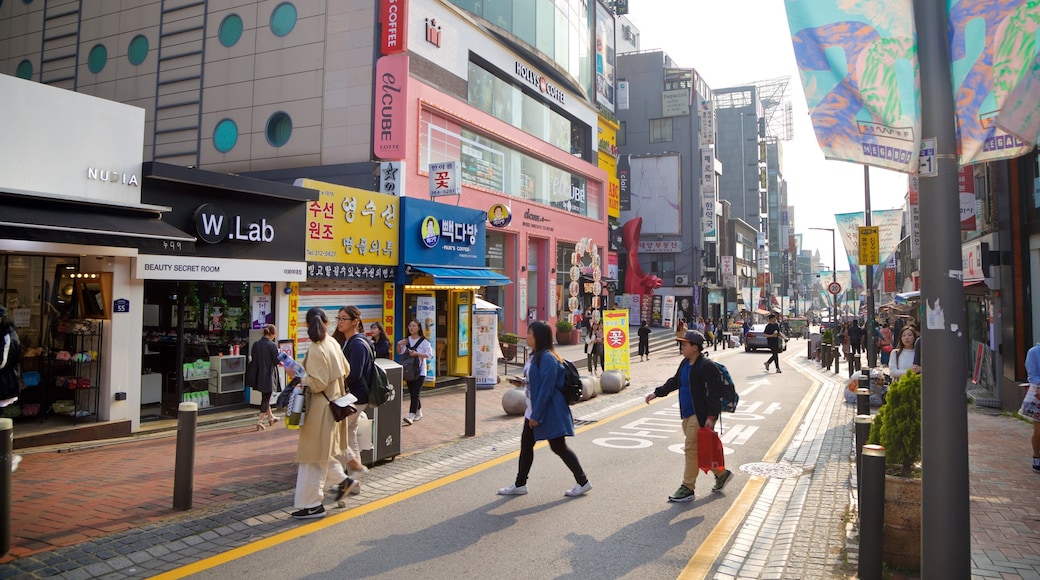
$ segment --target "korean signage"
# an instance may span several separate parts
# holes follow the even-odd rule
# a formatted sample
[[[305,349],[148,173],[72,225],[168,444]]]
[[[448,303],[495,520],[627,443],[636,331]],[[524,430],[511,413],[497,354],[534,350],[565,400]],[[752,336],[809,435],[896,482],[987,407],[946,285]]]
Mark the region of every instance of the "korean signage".
[[[395,311],[395,301],[396,291],[394,282],[384,282],[383,286],[382,303],[382,322],[386,333],[392,342],[396,326]]]
[[[626,379],[630,378],[630,351],[629,314],[628,310],[606,310],[603,314],[602,322],[604,338],[604,365],[607,370],[620,370],[625,373]]]
[[[973,281],[984,280],[986,277],[986,270],[988,260],[986,255],[989,251],[989,244],[978,241],[973,242],[962,245],[962,268],[964,281]]]
[[[876,265],[880,263],[879,258],[879,228],[876,226],[860,226],[858,229],[859,265]]]
[[[459,195],[461,192],[461,176],[459,163],[455,161],[438,163],[429,163],[429,194],[431,198],[443,196]]]
[[[308,203],[306,226],[306,255],[311,277],[359,279],[382,279],[385,269],[372,268],[378,266],[396,267],[399,263],[398,235],[400,210],[400,198],[389,195],[302,178],[296,184],[319,190],[319,199]],[[356,268],[346,266],[361,266]]]
[[[734,256],[720,256],[721,264],[721,270],[723,275],[734,275]]]
[[[701,180],[702,190],[704,194],[715,194],[714,153],[712,147],[703,147],[700,151],[702,174]]]
[[[702,145],[710,145],[714,144],[715,123],[715,113],[712,99],[708,96],[698,95],[699,104],[698,107],[698,115],[700,122],[700,139],[699,143]]]
[[[641,240],[638,244],[638,251],[641,253],[680,253],[682,244],[680,240],[655,240],[651,241]]]
[[[974,166],[966,166],[958,168],[958,175],[960,206],[960,227],[961,231],[975,231],[977,228],[976,218],[977,212],[977,205],[975,192],[974,173]]]
[[[921,240],[920,231],[919,183],[917,176],[911,175],[909,178],[909,191],[908,195],[909,201],[910,217],[911,259],[917,259],[920,257],[920,244]]]
[[[375,85],[375,104],[376,118],[373,124],[373,153],[378,159],[391,160],[401,160],[405,158],[405,140],[407,111],[406,107],[409,58],[405,53],[379,57],[376,64]]]
[[[407,50],[407,0],[379,0],[379,21],[381,28],[380,54],[387,55],[402,53]]]
[[[405,161],[384,161],[380,163],[379,188],[379,192],[387,195],[402,196],[405,194],[405,170],[404,172]]]
[[[435,266],[458,266],[484,269],[486,262],[485,224],[488,216],[484,211],[413,198],[402,198],[403,219],[400,226],[404,232],[401,263]]]

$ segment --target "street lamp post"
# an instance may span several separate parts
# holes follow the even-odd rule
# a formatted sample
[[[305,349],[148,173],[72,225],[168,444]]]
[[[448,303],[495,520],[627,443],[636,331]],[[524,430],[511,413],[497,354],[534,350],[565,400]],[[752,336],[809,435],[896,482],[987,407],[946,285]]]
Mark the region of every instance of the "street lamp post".
[[[830,231],[832,238],[832,282],[836,282],[836,240],[834,228],[828,228],[810,227],[811,230]],[[837,294],[832,294],[833,302],[833,306],[832,325],[836,325],[838,313],[837,300]]]

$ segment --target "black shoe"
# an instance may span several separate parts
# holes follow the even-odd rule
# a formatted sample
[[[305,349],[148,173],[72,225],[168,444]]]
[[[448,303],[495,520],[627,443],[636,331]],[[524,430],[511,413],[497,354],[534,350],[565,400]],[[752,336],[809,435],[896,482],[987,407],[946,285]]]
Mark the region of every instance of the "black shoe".
[[[336,491],[335,500],[338,501],[342,499],[342,497],[348,493],[348,491],[352,492],[355,488],[359,488],[359,482],[349,477],[348,477],[337,486]]]
[[[325,515],[325,510],[322,504],[315,507],[302,509],[292,513],[291,516],[295,519],[314,519],[323,518]]]

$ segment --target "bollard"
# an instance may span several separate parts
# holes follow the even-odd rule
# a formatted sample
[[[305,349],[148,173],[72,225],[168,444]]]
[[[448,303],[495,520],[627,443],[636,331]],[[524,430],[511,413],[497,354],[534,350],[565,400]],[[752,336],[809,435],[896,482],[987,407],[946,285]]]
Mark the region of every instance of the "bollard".
[[[174,483],[173,508],[179,510],[191,510],[193,498],[193,476],[195,449],[195,440],[198,410],[198,403],[186,402],[178,405],[178,415]]]
[[[0,474],[0,556],[7,554],[10,550],[11,538],[10,518],[12,502],[11,497],[13,453],[13,421],[9,418],[0,418],[0,470],[3,470]]]
[[[834,370],[835,374],[839,374],[840,372],[841,352],[839,347],[834,347]]]
[[[857,400],[857,415],[870,415],[870,404],[869,400],[870,392],[868,388],[860,388],[856,390]]]
[[[858,378],[858,385],[859,389],[865,389],[869,390],[869,369],[865,373],[862,369]]]
[[[854,358],[855,370],[859,372],[862,368],[861,363],[861,357],[860,355],[856,355],[852,358]]]
[[[872,424],[873,416],[866,414],[859,414],[854,418],[855,428],[856,464],[857,482],[857,489],[860,489],[862,473],[862,463],[861,458],[863,445],[866,445],[869,438],[870,429]]]
[[[862,469],[863,473],[859,490],[860,510],[860,535],[858,577],[862,580],[880,580],[882,576],[882,536],[884,521],[885,466],[885,449],[878,445],[865,445],[862,452]]]
[[[469,437],[475,435],[476,427],[476,378],[473,376],[468,376],[465,378],[466,386],[465,411],[465,436]]]
[[[810,339],[807,344],[807,358],[812,361],[814,357],[813,354],[812,342]]]

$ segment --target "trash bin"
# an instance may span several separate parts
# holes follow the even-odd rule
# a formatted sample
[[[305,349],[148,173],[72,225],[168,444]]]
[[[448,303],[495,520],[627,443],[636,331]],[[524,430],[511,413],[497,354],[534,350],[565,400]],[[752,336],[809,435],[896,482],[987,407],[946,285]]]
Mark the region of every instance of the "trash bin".
[[[401,404],[403,393],[403,367],[394,360],[379,358],[374,361],[386,372],[389,383],[393,386],[395,394],[395,400],[374,408],[369,407],[364,411],[371,421],[371,445],[369,449],[365,449],[365,444],[361,445],[361,461],[368,466],[393,458],[400,454],[401,448],[401,431],[402,427]],[[365,435],[359,426],[359,438],[364,439]]]

